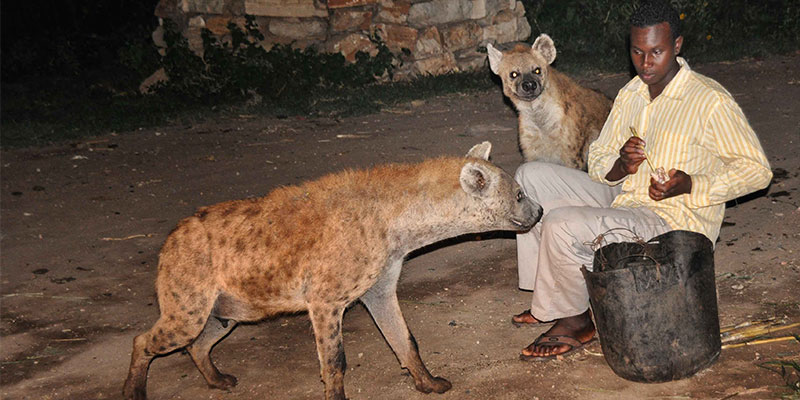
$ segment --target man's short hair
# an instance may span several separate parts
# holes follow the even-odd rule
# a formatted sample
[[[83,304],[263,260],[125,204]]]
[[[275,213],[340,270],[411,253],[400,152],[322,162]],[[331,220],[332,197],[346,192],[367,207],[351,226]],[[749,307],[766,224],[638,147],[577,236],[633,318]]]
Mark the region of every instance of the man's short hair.
[[[647,27],[659,24],[664,22],[668,22],[674,40],[681,35],[680,18],[676,10],[671,6],[667,0],[642,0],[639,5],[634,11],[630,18],[630,25],[638,27]]]

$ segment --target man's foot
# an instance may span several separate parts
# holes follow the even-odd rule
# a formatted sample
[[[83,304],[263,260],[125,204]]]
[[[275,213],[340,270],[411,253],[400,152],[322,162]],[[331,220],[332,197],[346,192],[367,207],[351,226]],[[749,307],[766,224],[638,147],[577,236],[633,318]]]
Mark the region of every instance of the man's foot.
[[[579,315],[560,319],[546,332],[539,337],[531,344],[522,350],[520,358],[526,361],[540,361],[552,359],[568,354],[580,348],[584,345],[593,341],[595,336],[596,331],[589,310]]]
[[[535,318],[531,313],[530,309],[528,309],[519,314],[512,316],[512,324],[518,327],[528,325],[546,323],[553,322],[551,321],[541,321]]]

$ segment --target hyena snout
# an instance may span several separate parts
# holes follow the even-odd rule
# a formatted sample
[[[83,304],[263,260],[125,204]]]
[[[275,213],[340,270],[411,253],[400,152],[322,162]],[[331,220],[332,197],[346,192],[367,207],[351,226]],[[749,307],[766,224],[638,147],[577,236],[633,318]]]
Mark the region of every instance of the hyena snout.
[[[521,198],[518,200],[516,209],[512,212],[511,221],[514,226],[521,231],[525,231],[529,230],[541,219],[543,212],[543,208],[532,200],[523,194]]]
[[[538,87],[538,83],[534,81],[523,81],[521,86],[523,90],[523,92],[529,93],[533,93],[537,88]]]
[[[534,77],[525,76],[522,81],[518,84],[517,91],[518,96],[524,99],[530,100],[534,99],[540,95],[543,91],[543,87],[540,81]]]

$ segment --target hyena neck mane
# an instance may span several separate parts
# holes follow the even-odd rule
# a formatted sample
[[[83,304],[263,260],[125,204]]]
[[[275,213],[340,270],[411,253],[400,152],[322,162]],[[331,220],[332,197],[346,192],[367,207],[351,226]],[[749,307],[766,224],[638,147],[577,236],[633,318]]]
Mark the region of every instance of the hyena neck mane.
[[[543,91],[537,98],[527,101],[515,98],[513,102],[521,116],[525,116],[525,121],[533,122],[539,127],[546,130],[554,130],[564,117],[565,110],[563,109],[562,98],[564,91],[569,89],[571,83],[568,77],[551,67],[548,70],[548,76]]]
[[[459,179],[461,168],[467,163],[467,158],[442,157],[415,164],[391,164],[366,170],[349,171],[334,175],[320,181],[327,201],[335,204],[340,197],[351,198],[348,202],[336,208],[357,206],[358,210],[344,210],[358,214],[358,218],[349,223],[370,225],[383,225],[386,236],[391,253],[404,254],[429,244],[452,237],[491,228],[474,216],[477,212],[473,205],[478,202],[468,200],[469,195],[462,189]],[[326,182],[336,183],[336,188],[327,186]],[[352,201],[355,194],[364,201]],[[469,159],[470,162],[482,163],[482,160]],[[331,221],[335,223],[348,223],[344,221]],[[334,214],[326,218],[338,218]]]
[[[610,109],[610,101],[597,91],[580,86],[568,76],[551,67],[548,71],[548,78],[543,92],[539,97],[531,101],[522,101],[516,98],[514,103],[520,115],[520,129],[533,129],[544,132],[558,132],[561,125],[569,112],[584,114],[587,110],[588,99],[597,98],[601,100],[596,104],[607,104]],[[586,100],[578,102],[565,100],[568,99],[581,99]]]

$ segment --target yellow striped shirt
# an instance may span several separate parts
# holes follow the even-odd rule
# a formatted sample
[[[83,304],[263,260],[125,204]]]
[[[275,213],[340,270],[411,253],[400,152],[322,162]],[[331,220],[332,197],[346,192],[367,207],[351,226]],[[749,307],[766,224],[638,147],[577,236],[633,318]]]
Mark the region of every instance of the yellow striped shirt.
[[[683,58],[677,57],[681,68],[659,96],[651,101],[647,85],[637,76],[619,91],[609,116],[598,139],[591,145],[588,159],[590,176],[593,180],[613,185],[622,182],[622,191],[611,207],[648,207],[664,219],[672,229],[682,229],[701,233],[716,242],[724,215],[725,202],[766,187],[772,178],[770,167],[759,141],[740,108],[728,91],[715,81],[691,70]],[[654,167],[662,167],[667,171],[673,168],[686,172],[692,179],[692,192],[656,202],[648,196],[651,170],[645,161],[636,172],[615,183],[604,179],[619,156],[619,150],[631,135],[630,126],[647,142],[645,149]]]

